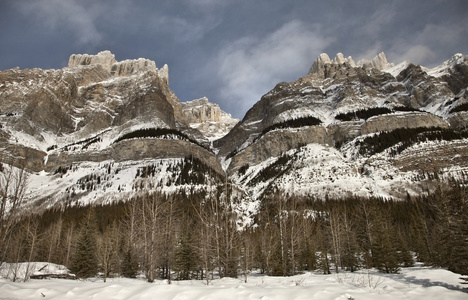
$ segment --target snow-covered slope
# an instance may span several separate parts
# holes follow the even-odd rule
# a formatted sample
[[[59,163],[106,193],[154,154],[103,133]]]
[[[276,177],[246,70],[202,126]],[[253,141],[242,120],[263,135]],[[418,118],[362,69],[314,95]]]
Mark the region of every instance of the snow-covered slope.
[[[434,181],[438,178],[445,179],[454,178],[462,182],[467,182],[468,176],[468,163],[465,162],[468,139],[465,138],[452,143],[435,141],[418,144],[411,147],[396,156],[391,156],[390,150],[370,156],[364,156],[353,152],[357,149],[349,144],[340,151],[336,148],[314,143],[295,149],[290,150],[278,157],[273,157],[255,165],[248,165],[248,168],[240,169],[232,175],[233,182],[249,191],[252,199],[259,200],[265,194],[278,191],[291,195],[309,196],[319,199],[331,198],[338,199],[353,195],[363,197],[380,197],[388,199],[403,199],[407,195],[416,196],[429,191],[434,187],[427,185],[428,181]],[[454,164],[447,164],[443,161],[450,156]],[[457,156],[447,152],[447,146],[453,149]]]

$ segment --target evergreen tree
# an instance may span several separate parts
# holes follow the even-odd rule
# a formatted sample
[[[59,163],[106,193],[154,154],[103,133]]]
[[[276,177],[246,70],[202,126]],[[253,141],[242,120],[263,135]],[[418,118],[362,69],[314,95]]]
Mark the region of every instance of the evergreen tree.
[[[400,245],[400,251],[398,252],[399,256],[398,259],[401,263],[403,267],[412,267],[414,266],[414,262],[412,253],[409,250],[404,239],[401,236],[401,234],[399,234],[397,239],[398,241],[398,245]]]
[[[344,243],[343,248],[343,252],[341,256],[342,263],[346,270],[353,272],[357,270],[359,267],[359,261],[357,255],[357,245],[353,237],[346,236],[343,243]],[[352,233],[347,233],[348,235],[352,235]]]
[[[86,278],[90,277],[95,276],[98,270],[98,261],[96,255],[97,250],[96,239],[96,230],[94,216],[94,212],[91,208],[82,223],[81,231],[76,244],[76,250],[73,261],[70,270],[79,278]]]
[[[372,257],[374,265],[379,271],[387,273],[398,273],[400,269],[399,262],[399,254],[396,247],[397,243],[395,238],[395,233],[391,225],[388,220],[383,220],[377,225],[374,233],[375,239],[374,247],[372,252],[374,257]]]
[[[449,270],[460,274],[464,276],[460,278],[464,281],[463,284],[468,284],[468,212],[465,207],[465,212],[460,216],[455,229],[454,237],[454,241],[458,241],[453,245],[452,251],[453,255],[452,259],[453,263],[449,266]]]
[[[298,265],[300,266],[301,270],[305,270],[310,271],[315,270],[317,267],[317,259],[315,246],[309,238],[304,238],[300,249],[298,260]]]
[[[436,224],[435,215],[430,209],[430,205],[428,205],[426,197],[422,197],[415,200],[413,204],[414,209],[412,215],[412,222],[409,231],[411,241],[410,246],[416,254],[417,260],[426,264],[431,265],[435,265],[434,249],[435,241],[433,240],[434,236],[433,232],[434,228],[434,224]]]
[[[452,182],[451,186],[447,187],[439,187],[434,196],[435,205],[439,206],[439,211],[441,215],[441,222],[439,223],[441,235],[439,248],[441,253],[439,254],[441,265],[447,267],[450,271],[464,275],[468,275],[468,197],[465,189],[460,187],[456,182]],[[468,278],[461,278],[466,282]]]
[[[174,257],[174,261],[173,268],[178,274],[177,279],[182,280],[187,280],[192,279],[192,272],[196,271],[198,258],[197,260],[196,254],[192,246],[193,243],[190,232],[184,230],[181,237],[175,250]]]
[[[272,253],[272,257],[270,265],[271,269],[269,272],[269,275],[274,276],[288,276],[287,271],[285,266],[287,262],[284,262],[282,256],[280,243],[277,243],[273,249]]]
[[[317,226],[316,229],[316,238],[318,242],[318,248],[320,255],[319,253],[318,264],[319,268],[323,271],[323,274],[331,274],[330,269],[330,261],[328,256],[330,247],[330,243],[328,235],[325,233],[325,229],[323,227],[323,221],[319,221]]]
[[[132,247],[128,247],[130,248],[125,252],[121,266],[121,270],[122,276],[129,278],[136,278],[136,276],[138,272],[138,262],[133,249]]]

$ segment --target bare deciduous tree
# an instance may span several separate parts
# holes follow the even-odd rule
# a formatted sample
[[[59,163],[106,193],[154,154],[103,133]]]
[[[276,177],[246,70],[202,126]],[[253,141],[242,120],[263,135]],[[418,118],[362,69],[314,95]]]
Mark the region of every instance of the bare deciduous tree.
[[[2,165],[0,172],[0,262],[4,261],[8,246],[7,238],[16,224],[19,222],[18,213],[19,209],[22,204],[28,182],[28,173],[22,168],[18,168],[11,166]]]
[[[111,272],[117,270],[117,265],[118,251],[120,239],[118,227],[116,224],[111,224],[113,225],[107,227],[105,231],[98,239],[98,243],[97,254],[100,265],[101,265],[104,278],[104,283]]]

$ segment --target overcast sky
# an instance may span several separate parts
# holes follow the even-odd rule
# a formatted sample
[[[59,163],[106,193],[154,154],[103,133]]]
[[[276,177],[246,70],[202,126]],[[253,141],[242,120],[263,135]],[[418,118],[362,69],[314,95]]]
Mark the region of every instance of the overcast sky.
[[[315,1],[311,0],[166,0],[0,0],[0,70],[16,67],[25,68],[61,68],[67,65],[69,56],[74,53],[95,54],[103,50],[110,50],[118,61],[126,59],[147,58],[155,61],[158,68],[168,63],[170,87],[182,102],[205,96],[235,117],[242,118],[248,109],[280,81],[292,81],[306,75],[315,58],[323,51],[333,57],[338,51],[355,59],[372,58],[383,50],[390,62],[397,63],[406,60],[429,67],[440,64],[456,53],[468,54],[468,0],[413,0],[391,1],[364,0],[360,1],[344,0]]]

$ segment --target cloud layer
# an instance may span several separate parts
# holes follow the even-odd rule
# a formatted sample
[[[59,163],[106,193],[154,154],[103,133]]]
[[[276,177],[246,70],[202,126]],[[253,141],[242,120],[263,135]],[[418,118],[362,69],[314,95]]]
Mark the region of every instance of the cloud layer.
[[[100,10],[94,2],[71,0],[37,0],[35,1],[20,2],[21,10],[25,16],[35,19],[37,23],[55,34],[59,34],[65,30],[72,33],[75,41],[82,44],[97,44],[103,38],[96,26],[96,21],[100,14]]]
[[[316,57],[324,51],[333,57],[338,51],[355,59],[371,58],[381,51],[385,52],[389,61],[397,63],[405,60],[431,67],[448,59],[455,53],[468,53],[468,0],[441,1],[437,0],[394,0],[384,1],[350,0],[308,1],[260,0],[256,1],[206,0],[23,0],[21,1],[0,1],[0,25],[3,29],[0,39],[0,70],[18,66],[22,68],[58,68],[66,66],[69,56],[74,53],[94,53],[109,49],[119,60],[143,57],[156,61],[157,66],[169,65],[171,87],[182,102],[205,96],[239,119],[265,93],[282,81],[291,81],[305,75]]]
[[[321,35],[319,25],[310,25],[301,21],[293,20],[283,25],[275,31],[263,37],[246,36],[225,45],[218,53],[216,66],[220,82],[219,98],[227,100],[227,107],[232,109],[239,108],[245,111],[264,94],[274,87],[280,81],[297,79],[298,75],[305,75],[315,55],[324,51],[332,40]]]

